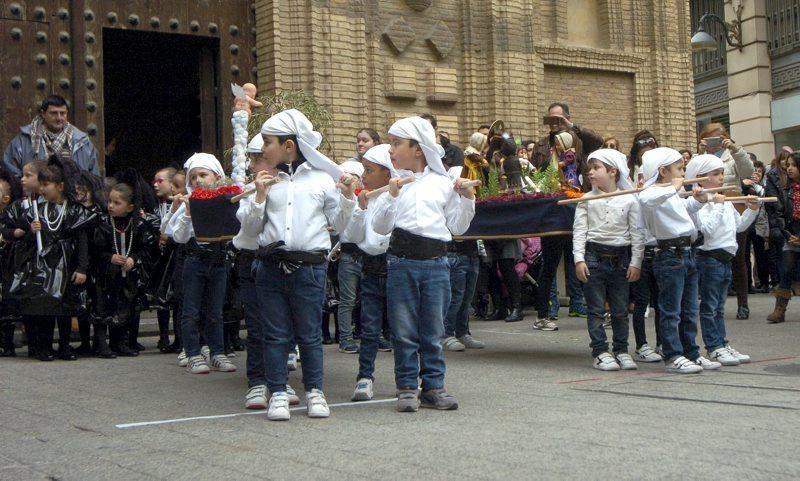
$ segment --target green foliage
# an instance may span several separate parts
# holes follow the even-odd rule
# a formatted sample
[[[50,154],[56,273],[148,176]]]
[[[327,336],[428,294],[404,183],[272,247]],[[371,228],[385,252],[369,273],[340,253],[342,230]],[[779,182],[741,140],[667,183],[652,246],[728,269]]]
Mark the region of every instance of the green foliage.
[[[316,130],[324,135],[319,150],[325,153],[330,153],[331,148],[330,144],[325,137],[325,133],[328,128],[332,127],[333,121],[332,115],[326,106],[322,105],[313,95],[303,90],[283,90],[270,95],[261,96],[256,99],[265,105],[252,113],[248,125],[248,138],[251,138],[259,132],[264,122],[273,115],[281,111],[294,108],[306,115]]]
[[[531,177],[540,192],[545,193],[555,193],[561,191],[560,173],[556,163],[551,161],[546,169],[539,171],[533,173]]]
[[[487,178],[487,185],[481,186],[480,191],[480,197],[487,197],[500,195],[500,185],[499,172],[497,168],[492,167],[489,171]]]

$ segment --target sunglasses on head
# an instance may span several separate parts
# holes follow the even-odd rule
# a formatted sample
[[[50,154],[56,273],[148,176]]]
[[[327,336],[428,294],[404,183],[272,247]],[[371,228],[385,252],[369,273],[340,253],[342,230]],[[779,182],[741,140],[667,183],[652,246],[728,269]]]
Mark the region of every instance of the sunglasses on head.
[[[637,145],[642,146],[656,143],[655,139],[652,137],[645,137],[647,138],[640,139],[636,141]]]

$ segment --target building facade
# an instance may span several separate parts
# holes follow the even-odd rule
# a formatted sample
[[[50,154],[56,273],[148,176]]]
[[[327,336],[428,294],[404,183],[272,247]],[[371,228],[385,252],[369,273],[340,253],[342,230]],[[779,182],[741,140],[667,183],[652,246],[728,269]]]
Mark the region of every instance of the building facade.
[[[150,169],[201,149],[220,154],[231,145],[229,82],[255,81],[263,94],[280,89],[306,89],[333,113],[333,127],[326,133],[338,161],[353,155],[355,131],[367,125],[383,132],[395,118],[423,112],[433,112],[454,141],[463,144],[478,125],[502,119],[518,138],[544,135],[542,117],[551,101],[568,101],[575,122],[619,139],[627,150],[634,132],[645,127],[655,132],[662,144],[682,148],[694,145],[695,118],[690,49],[690,14],[688,2],[653,0],[258,0],[158,0],[105,1],[93,0],[0,1],[0,102],[3,106],[0,140],[5,144],[21,124],[29,122],[43,96],[54,91],[70,100],[74,125],[89,132],[101,152],[106,146],[105,167],[108,172],[127,166]]]
[[[729,125],[732,138],[768,164],[777,150],[786,145],[800,149],[800,3],[796,0],[691,0],[692,25],[696,28],[699,17],[706,13],[715,13],[725,18],[728,23],[740,23],[742,49],[727,44],[720,25],[712,25],[709,32],[719,38],[720,47],[718,52],[694,53],[695,92],[698,129],[709,121],[720,121]]]

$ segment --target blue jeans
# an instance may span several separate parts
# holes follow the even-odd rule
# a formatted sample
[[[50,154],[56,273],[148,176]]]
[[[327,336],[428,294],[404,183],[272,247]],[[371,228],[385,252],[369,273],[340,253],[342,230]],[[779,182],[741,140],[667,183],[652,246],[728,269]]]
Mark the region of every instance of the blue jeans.
[[[591,341],[592,356],[595,357],[609,350],[607,336],[603,326],[605,311],[605,303],[608,302],[610,308],[613,334],[613,350],[614,354],[627,353],[629,332],[628,321],[628,309],[629,287],[626,274],[630,261],[630,255],[624,255],[616,257],[599,256],[587,251],[585,261],[591,274],[583,288],[587,306],[587,326]]]
[[[469,322],[470,308],[477,283],[479,268],[479,258],[449,253],[448,260],[450,271],[451,299],[444,321],[445,336],[461,337],[469,333]]]
[[[424,260],[407,259],[389,255],[388,260],[387,289],[388,315],[393,336],[396,388],[401,389],[418,389],[418,379],[422,377],[422,389],[427,390],[444,388],[445,364],[441,341],[444,331],[443,320],[450,302],[451,293],[448,262],[446,257]]]
[[[359,354],[359,373],[357,379],[366,378],[374,380],[375,362],[378,350],[378,341],[382,333],[383,321],[386,303],[386,276],[368,273],[363,273],[361,285],[361,340]]]
[[[701,333],[706,349],[710,352],[727,344],[725,322],[725,305],[728,289],[732,280],[731,262],[725,263],[711,257],[703,256],[697,256],[697,268],[700,273],[699,280],[699,289],[701,296],[699,309],[700,313]]]
[[[699,348],[696,343],[698,307],[698,272],[696,268],[695,255],[690,248],[657,250],[653,265],[658,285],[658,306],[661,326],[662,346],[665,362],[682,355],[693,361],[700,357]]]
[[[564,254],[565,272],[567,290],[569,297],[569,309],[571,312],[586,313],[586,305],[584,299],[584,295],[581,282],[577,278],[572,250],[572,244],[571,239],[565,246]]]
[[[560,303],[558,295],[557,280],[558,279],[554,278],[551,284],[549,298],[549,317],[557,318],[559,313],[560,307]]]
[[[304,265],[288,275],[274,261],[258,259],[256,263],[256,285],[259,307],[259,317],[263,330],[267,385],[271,393],[285,391],[288,380],[287,358],[289,349],[295,340],[300,349],[300,353],[304,387],[307,393],[314,388],[322,390],[323,384],[323,362],[322,335],[319,323],[325,298],[325,289],[327,268],[327,264]]]
[[[360,257],[356,257],[347,253],[342,253],[339,261],[338,272],[339,291],[338,318],[339,340],[349,339],[353,337],[353,311],[356,304],[357,293],[362,279],[362,262]]]
[[[641,268],[640,278],[632,287],[632,293],[634,306],[633,317],[633,326],[636,342],[637,350],[647,343],[645,323],[646,320],[645,315],[648,305],[654,306],[655,317],[656,345],[662,345],[659,321],[660,319],[657,307],[658,299],[658,287],[653,268],[654,251],[650,248],[646,248],[644,257]]]
[[[247,330],[246,346],[247,354],[246,368],[248,381],[248,387],[267,384],[264,357],[263,328],[258,315],[260,311],[255,286],[255,274],[254,270],[255,264],[252,255],[240,253],[237,259],[238,269],[240,296],[243,306],[245,323]]]
[[[181,330],[182,340],[187,356],[195,356],[200,355],[200,336],[198,324],[202,317],[205,322],[205,334],[212,357],[224,353],[223,328],[222,314],[227,284],[228,270],[225,261],[213,261],[205,258],[187,255],[184,262],[183,277],[183,292],[181,320]]]

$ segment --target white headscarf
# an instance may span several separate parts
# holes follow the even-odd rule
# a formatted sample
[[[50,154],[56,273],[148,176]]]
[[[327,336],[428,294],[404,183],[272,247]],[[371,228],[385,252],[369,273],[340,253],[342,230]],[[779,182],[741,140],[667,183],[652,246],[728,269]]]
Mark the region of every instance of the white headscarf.
[[[246,153],[251,154],[256,153],[260,153],[263,151],[263,147],[264,143],[262,135],[259,133],[254,136],[249,143],[246,150]]]
[[[436,141],[435,131],[430,123],[426,120],[420,117],[410,117],[399,120],[392,125],[388,133],[397,137],[414,140],[419,144],[425,156],[428,167],[434,172],[443,175],[448,175],[447,171],[442,162],[442,158],[444,155],[444,149]]]
[[[685,176],[687,179],[700,177],[713,171],[724,168],[724,165],[721,159],[715,155],[707,154],[700,154],[691,159],[687,166]]]
[[[363,159],[383,167],[389,170],[390,176],[391,178],[395,178],[399,175],[392,163],[389,153],[390,145],[388,144],[380,144],[371,148],[363,155]]]
[[[313,126],[307,117],[297,109],[289,109],[270,117],[262,126],[261,131],[262,135],[282,136],[293,135],[297,138],[298,148],[310,166],[328,173],[337,183],[344,173],[339,165],[317,150],[322,140],[322,134],[313,130]]]
[[[617,183],[618,190],[627,190],[633,188],[629,178],[629,169],[627,163],[627,157],[622,153],[613,149],[600,149],[593,152],[589,155],[587,160],[595,159],[615,169],[619,172],[619,179]]]
[[[658,147],[644,153],[642,157],[642,172],[644,176],[644,187],[648,187],[652,185],[657,181],[659,169],[670,165],[682,159],[682,155],[677,151],[673,149],[665,147]]]
[[[204,168],[213,172],[222,178],[226,177],[224,171],[220,163],[215,156],[205,153],[195,153],[185,162],[184,167],[186,174],[185,179],[187,192],[191,195],[192,189],[190,184],[191,180],[191,170],[198,168]]]
[[[364,173],[364,169],[363,165],[359,162],[354,160],[348,160],[339,165],[342,171],[349,174],[359,176],[357,177],[362,178]]]

